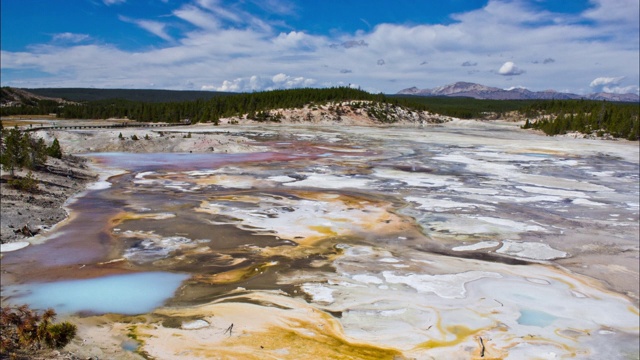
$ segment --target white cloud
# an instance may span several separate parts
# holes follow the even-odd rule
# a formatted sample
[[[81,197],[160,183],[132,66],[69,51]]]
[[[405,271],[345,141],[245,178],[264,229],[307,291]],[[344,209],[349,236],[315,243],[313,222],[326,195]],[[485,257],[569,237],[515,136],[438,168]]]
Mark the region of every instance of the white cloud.
[[[227,28],[235,28],[237,29],[245,27],[252,29],[259,32],[265,32],[269,33],[273,30],[269,24],[248,12],[240,9],[238,3],[221,5],[219,0],[195,0],[196,5],[192,4],[185,4],[172,12],[175,16],[193,25],[201,30],[218,31],[223,29],[227,24]]]
[[[640,87],[636,85],[629,85],[625,86],[621,84],[626,77],[622,76],[620,77],[599,77],[595,79],[591,82],[589,86],[596,92],[615,93],[620,94],[633,93],[638,94]]]
[[[285,15],[290,15],[295,14],[296,8],[295,4],[289,1],[285,0],[251,0],[252,3],[260,7],[264,10],[270,12],[268,13],[273,13]]]
[[[173,39],[166,31],[166,25],[160,22],[148,20],[133,19],[123,16],[119,16],[120,20],[125,22],[134,24],[147,31],[167,41],[173,41]]]
[[[326,40],[317,36],[312,36],[302,32],[291,31],[287,33],[281,33],[276,37],[272,41],[275,46],[282,51],[288,50],[307,51],[312,51],[322,46],[326,43]]]
[[[188,22],[197,27],[203,29],[213,30],[217,30],[220,25],[218,20],[211,14],[195,6],[191,5],[184,5],[184,6],[174,11],[173,14],[177,17],[183,20]]]
[[[232,80],[224,80],[220,86],[210,85],[206,85],[202,86],[202,90],[213,90],[227,92],[245,92],[260,91],[280,89],[289,89],[305,87],[310,87],[318,83],[315,79],[300,77],[293,77],[283,73],[279,73],[271,77],[267,77],[254,75],[247,78],[239,78]]]
[[[591,19],[602,22],[614,22],[619,23],[621,22],[633,26],[633,25],[637,26],[639,19],[638,15],[640,12],[640,2],[637,0],[590,0],[594,7],[584,12],[584,16]]]
[[[50,44],[33,44],[21,52],[2,51],[2,85],[20,84],[25,87],[44,87],[51,86],[142,87],[154,82],[155,87],[180,89],[190,84],[198,88],[255,91],[277,88],[356,83],[369,91],[390,93],[412,86],[423,88],[440,86],[458,81],[469,81],[502,88],[511,87],[510,76],[519,75],[517,81],[533,91],[552,88],[579,93],[592,91],[596,86],[586,86],[605,73],[625,76],[616,83],[601,83],[597,86],[614,90],[640,82],[638,66],[640,54],[637,38],[637,18],[605,12],[617,2],[613,0],[593,0],[594,7],[582,14],[572,15],[538,11],[526,1],[490,0],[485,7],[452,16],[452,22],[445,24],[374,24],[366,31],[328,35],[318,35],[275,22],[273,12],[261,19],[246,10],[257,4],[258,0],[236,2],[223,6],[219,0],[192,0],[173,7],[172,16],[153,19],[124,19],[167,41],[165,45],[131,50],[118,49],[115,45],[100,43],[90,44],[90,37],[73,44],[79,38],[64,34]],[[24,80],[17,76],[25,69],[48,74]],[[269,0],[283,5],[277,12],[291,14],[288,0]],[[526,73],[515,64],[540,64],[527,66]],[[636,3],[626,5],[633,10]],[[377,65],[382,58],[385,66]]]
[[[498,71],[499,74],[505,76],[513,76],[520,75],[524,73],[524,70],[521,69],[516,66],[513,62],[509,61],[507,61],[502,65]]]
[[[612,86],[614,87],[604,86],[601,90],[602,92],[609,93],[624,94],[633,93],[639,95],[640,95],[640,87],[639,87],[635,85],[632,85],[628,86]]]
[[[126,2],[126,0],[103,0],[103,3],[108,6],[116,4],[118,4]]]
[[[198,5],[202,8],[210,11],[215,14],[219,17],[233,22],[238,23],[242,22],[242,19],[240,15],[232,11],[228,10],[223,6],[222,6],[218,0],[197,0]]]
[[[79,34],[75,33],[65,32],[66,33],[61,33],[55,34],[52,36],[52,40],[58,42],[66,42],[77,43],[90,39],[90,36],[86,34]]]
[[[623,77],[599,77],[595,79],[591,82],[589,86],[592,87],[596,87],[606,85],[617,85],[624,79],[624,75]]]
[[[352,48],[355,47],[359,47],[363,46],[365,47],[369,45],[363,40],[350,40],[344,42],[340,44],[331,44],[330,47],[335,48],[342,47],[346,49]]]

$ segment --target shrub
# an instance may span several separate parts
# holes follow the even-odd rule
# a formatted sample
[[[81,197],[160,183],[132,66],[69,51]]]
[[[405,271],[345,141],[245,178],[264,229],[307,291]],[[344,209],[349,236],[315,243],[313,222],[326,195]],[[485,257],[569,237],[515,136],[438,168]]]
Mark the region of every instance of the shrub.
[[[68,344],[75,336],[77,331],[77,327],[73,324],[69,322],[65,321],[65,322],[54,324],[49,325],[44,339],[45,343],[48,347],[57,349],[62,348]]]
[[[38,191],[38,182],[33,176],[32,172],[30,170],[26,177],[22,178],[16,178],[9,180],[9,185],[13,187],[18,190],[27,192],[34,193]]]
[[[9,307],[2,307],[0,314],[0,354],[3,359],[6,356],[13,358],[29,358],[33,355],[33,351],[41,350],[44,346],[53,349],[60,349],[67,345],[75,336],[77,331],[77,327],[69,322],[65,322],[54,324],[56,314],[53,309],[48,309],[42,312],[30,309],[27,305],[23,305],[15,308]]]

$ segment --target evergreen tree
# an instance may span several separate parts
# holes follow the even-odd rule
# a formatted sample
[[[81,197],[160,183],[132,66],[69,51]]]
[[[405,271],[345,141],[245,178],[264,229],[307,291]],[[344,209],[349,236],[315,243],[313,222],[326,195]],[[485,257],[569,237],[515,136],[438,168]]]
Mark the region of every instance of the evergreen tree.
[[[24,142],[23,137],[17,126],[8,132],[4,141],[4,148],[0,157],[0,161],[2,165],[3,170],[10,172],[11,177],[15,176],[15,169],[21,169],[28,164],[28,156],[27,147]]]
[[[24,140],[23,140],[28,146],[28,162],[27,167],[31,169],[37,168],[43,166],[47,159],[48,151],[46,144],[42,138],[35,139],[28,135],[30,134],[26,132],[23,134]]]
[[[60,159],[62,158],[62,151],[59,142],[57,138],[54,138],[54,140],[51,145],[47,148],[47,152],[49,156]]]

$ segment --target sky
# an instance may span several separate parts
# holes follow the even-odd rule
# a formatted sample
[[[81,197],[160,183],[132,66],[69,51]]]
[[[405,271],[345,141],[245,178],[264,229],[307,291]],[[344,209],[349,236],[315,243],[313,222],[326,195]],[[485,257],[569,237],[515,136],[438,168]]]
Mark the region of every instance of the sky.
[[[351,86],[375,93],[394,93],[409,87],[432,88],[462,81],[507,89],[520,87],[535,91],[551,89],[579,94],[596,92],[639,93],[640,75],[640,0],[235,0],[1,0],[1,28],[0,85],[26,88],[53,87],[130,88],[248,92],[303,87]]]

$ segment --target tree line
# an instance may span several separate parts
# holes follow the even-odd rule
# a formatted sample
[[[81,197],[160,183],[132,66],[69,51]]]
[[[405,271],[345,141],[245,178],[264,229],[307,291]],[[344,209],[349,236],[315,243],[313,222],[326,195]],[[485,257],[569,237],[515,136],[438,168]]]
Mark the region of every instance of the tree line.
[[[203,100],[177,102],[149,103],[134,102],[126,100],[108,100],[93,102],[87,104],[70,106],[59,109],[59,117],[66,118],[95,118],[124,117],[144,122],[177,122],[183,119],[190,119],[192,123],[205,122],[218,123],[220,118],[247,115],[251,118],[266,120],[265,112],[275,109],[286,108],[300,108],[306,105],[315,103],[322,104],[327,102],[353,100],[386,101],[385,95],[375,95],[360,90],[343,87],[336,88],[279,90],[240,94]]]
[[[58,118],[79,119],[91,119],[124,118],[145,122],[177,122],[183,119],[190,119],[192,123],[205,122],[217,123],[221,117],[242,116],[246,114],[251,118],[266,120],[265,112],[275,109],[283,108],[298,108],[311,104],[321,104],[351,100],[356,101],[369,101],[402,106],[416,110],[428,110],[426,106],[410,99],[396,98],[390,98],[383,94],[373,94],[357,89],[346,87],[335,87],[331,88],[315,89],[310,88],[244,93],[191,101],[149,102],[133,101],[125,99],[114,99],[91,101],[80,104],[68,104],[51,106],[50,102],[39,106],[29,105],[10,107],[4,107],[0,109],[0,115],[41,115],[55,113]]]
[[[603,101],[565,100],[552,100],[543,102],[537,102],[521,110],[528,117],[548,116],[544,119],[532,122],[527,120],[523,127],[541,130],[548,135],[558,135],[573,131],[588,134],[594,133],[599,136],[607,134],[617,138],[624,138],[630,140],[639,140],[640,135],[639,122],[639,103],[614,103]]]
[[[62,105],[50,100],[32,101],[20,106],[0,108],[0,115],[39,115],[55,113],[58,118],[92,119],[125,118],[145,122],[177,122],[184,119],[190,119],[192,123],[205,122],[218,123],[220,118],[245,115],[258,121],[278,121],[277,116],[271,116],[268,111],[283,108],[298,108],[308,105],[347,101],[369,101],[381,106],[371,106],[371,110],[379,121],[386,122],[388,117],[378,109],[398,106],[417,111],[427,111],[438,114],[466,119],[480,119],[490,116],[501,117],[510,112],[516,112],[531,119],[546,115],[549,119],[526,123],[524,127],[539,129],[550,135],[562,134],[571,131],[608,133],[616,137],[638,140],[638,104],[587,100],[484,100],[465,98],[421,97],[417,96],[373,94],[357,89],[346,87],[321,88],[311,88],[244,93],[186,101],[149,102],[126,99],[109,99]]]

